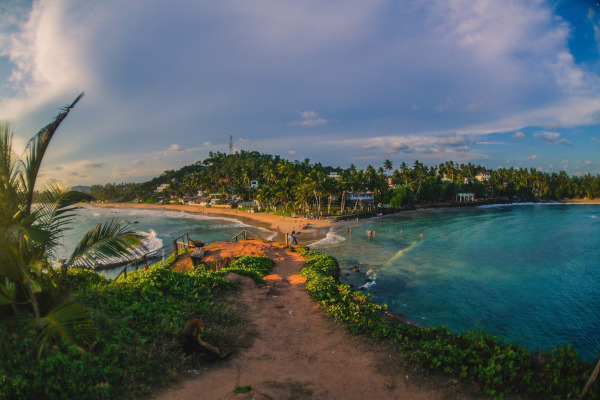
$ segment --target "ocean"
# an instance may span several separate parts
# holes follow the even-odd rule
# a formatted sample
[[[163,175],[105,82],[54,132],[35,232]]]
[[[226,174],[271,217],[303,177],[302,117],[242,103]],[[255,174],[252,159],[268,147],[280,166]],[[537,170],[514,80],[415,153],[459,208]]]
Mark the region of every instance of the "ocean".
[[[541,204],[537,203],[458,209],[441,209],[405,213],[358,222],[352,221],[333,230],[327,238],[310,247],[335,257],[341,265],[341,280],[372,294],[374,301],[388,304],[389,310],[428,326],[444,325],[455,332],[483,327],[490,333],[533,350],[546,350],[561,344],[572,344],[584,359],[593,361],[600,351],[600,215],[600,205],[562,204]],[[371,237],[367,236],[366,230],[375,231]]]
[[[191,240],[200,240],[206,244],[217,241],[230,240],[243,229],[247,229],[250,236],[271,240],[276,234],[266,229],[253,227],[235,219],[174,211],[166,211],[120,208],[105,208],[89,206],[82,206],[78,211],[70,230],[66,231],[59,247],[56,252],[56,258],[67,258],[75,247],[79,239],[89,230],[100,221],[107,221],[114,218],[122,222],[129,223],[130,228],[142,233],[145,237],[143,243],[149,251],[154,251],[172,243],[174,239],[183,234],[188,233]],[[116,276],[122,267],[101,271],[104,275],[112,278]],[[168,254],[172,249],[172,245],[164,251]]]
[[[490,333],[533,350],[547,350],[561,344],[572,344],[584,359],[593,361],[600,351],[600,219],[600,205],[568,204],[519,204],[515,205],[452,209],[436,209],[348,222],[337,226],[322,240],[309,247],[331,255],[339,261],[342,281],[372,294],[374,301],[387,304],[390,310],[427,326],[446,325],[451,331],[458,332],[480,326]],[[64,238],[64,245],[57,253],[57,257],[66,257],[79,238],[97,222],[115,217],[131,223],[134,228],[147,234],[146,245],[150,248],[159,248],[183,233],[189,232],[191,238],[208,243],[220,240],[229,240],[245,227],[256,236],[271,239],[276,233],[264,229],[250,227],[237,220],[176,212],[84,207],[79,212],[73,228]],[[103,272],[110,277],[116,271]],[[375,232],[369,238],[367,230]]]

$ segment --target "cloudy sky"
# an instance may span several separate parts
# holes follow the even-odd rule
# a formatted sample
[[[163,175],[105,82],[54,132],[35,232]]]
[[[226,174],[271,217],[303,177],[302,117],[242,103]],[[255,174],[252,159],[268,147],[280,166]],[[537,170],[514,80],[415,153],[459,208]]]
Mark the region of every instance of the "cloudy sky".
[[[86,95],[62,125],[47,154],[42,171],[44,181],[57,180],[67,185],[115,182],[138,182],[208,157],[208,151],[228,151],[229,135],[233,136],[234,148],[276,154],[291,160],[308,158],[331,166],[381,166],[384,159],[411,164],[417,159],[429,165],[449,160],[482,164],[488,167],[533,167],[546,171],[566,170],[569,174],[600,173],[600,5],[590,0],[454,0],[286,1],[89,0],[1,0],[0,5],[0,119],[9,120],[14,130],[14,142],[20,147],[83,90]]]

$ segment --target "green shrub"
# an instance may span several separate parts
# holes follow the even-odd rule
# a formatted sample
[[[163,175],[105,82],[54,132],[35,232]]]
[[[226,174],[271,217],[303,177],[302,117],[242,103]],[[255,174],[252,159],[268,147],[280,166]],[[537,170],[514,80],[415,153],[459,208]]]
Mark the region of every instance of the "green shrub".
[[[263,277],[269,273],[275,264],[273,260],[265,256],[241,256],[226,267],[219,270],[216,274],[224,275],[230,272],[236,273],[240,275],[251,277],[256,283],[265,283]]]

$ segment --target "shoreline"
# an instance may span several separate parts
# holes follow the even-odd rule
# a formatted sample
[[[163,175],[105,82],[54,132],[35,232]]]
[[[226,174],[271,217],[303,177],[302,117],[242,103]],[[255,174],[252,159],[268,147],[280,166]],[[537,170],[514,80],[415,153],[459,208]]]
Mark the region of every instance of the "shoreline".
[[[221,217],[233,218],[253,227],[271,231],[274,235],[271,240],[277,242],[285,242],[287,235],[296,230],[299,244],[305,246],[313,244],[326,238],[332,227],[348,224],[356,216],[344,216],[331,219],[313,219],[297,217],[296,218],[280,216],[262,212],[256,213],[243,212],[237,209],[210,207],[195,205],[180,205],[168,204],[164,205],[152,204],[118,203],[86,203],[92,207],[109,208],[124,208],[163,211],[172,211],[211,216],[217,218]],[[440,204],[419,206],[404,210],[388,213],[361,216],[359,220],[366,220],[377,217],[397,216],[406,213],[415,213],[430,211],[436,209],[458,209],[476,207],[484,205],[512,205],[520,202],[491,201],[487,202]],[[553,204],[581,204],[600,205],[600,199],[569,199],[560,201]]]
[[[173,211],[210,216],[218,218],[224,217],[237,219],[246,224],[254,227],[261,228],[271,231],[275,234],[272,240],[279,242],[285,242],[285,235],[294,231],[299,232],[298,239],[300,245],[309,245],[325,238],[332,227],[339,223],[331,219],[322,219],[318,220],[314,219],[285,217],[266,213],[251,213],[245,212],[235,209],[207,207],[196,205],[167,205],[145,204],[123,203],[89,203],[92,207],[109,208],[124,208],[163,211]]]

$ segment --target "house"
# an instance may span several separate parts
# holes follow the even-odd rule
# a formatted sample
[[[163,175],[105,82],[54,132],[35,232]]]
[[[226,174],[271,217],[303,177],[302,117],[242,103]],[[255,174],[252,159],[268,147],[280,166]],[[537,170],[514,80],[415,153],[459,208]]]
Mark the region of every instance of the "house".
[[[464,184],[466,184],[473,183],[475,180],[475,178],[471,177],[465,177],[464,180]]]
[[[330,172],[328,175],[329,178],[339,180],[341,177],[337,171],[333,171],[335,172]]]
[[[358,201],[361,205],[363,202],[370,203],[372,207],[373,205],[374,207],[374,193],[372,192],[348,192],[346,195],[346,199],[351,202],[354,201],[354,202]]]
[[[473,201],[475,200],[475,196],[474,193],[457,193],[456,197],[456,201],[459,202],[466,202]]]
[[[154,193],[159,193],[167,189],[169,185],[170,184],[166,183],[158,186],[156,190],[154,190]]]
[[[251,189],[255,189],[258,188],[259,185],[259,181],[255,180],[253,180],[252,182],[251,180],[250,187]]]
[[[490,174],[486,173],[481,173],[475,176],[475,177],[478,181],[482,182],[486,182],[490,180],[491,177]]]

